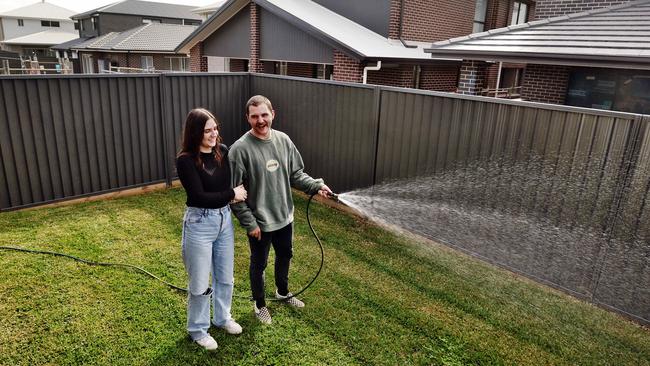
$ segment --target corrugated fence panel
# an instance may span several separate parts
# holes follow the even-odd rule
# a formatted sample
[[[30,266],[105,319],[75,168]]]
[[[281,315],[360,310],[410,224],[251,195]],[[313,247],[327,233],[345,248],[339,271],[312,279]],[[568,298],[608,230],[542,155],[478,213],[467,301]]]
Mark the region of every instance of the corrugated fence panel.
[[[158,76],[129,76],[10,77],[0,79],[2,113],[0,117],[2,175],[0,201],[2,209],[15,208],[156,182],[164,179],[163,164],[160,159],[162,140],[156,131],[160,129],[160,122],[153,111],[159,109]],[[130,100],[137,100],[139,105],[128,108]],[[154,154],[139,154],[151,148]],[[152,113],[136,113],[147,110]]]
[[[276,113],[273,127],[288,134],[301,153],[305,164],[305,171],[315,177],[322,177],[333,190],[342,192],[356,188],[371,186],[373,182],[373,174],[377,124],[374,109],[375,88],[346,84],[335,84],[327,82],[316,82],[295,78],[280,78],[256,75],[251,77],[251,89],[254,93],[264,95],[270,99]]]
[[[180,148],[182,130],[185,119],[189,111],[194,108],[204,108],[212,112],[219,121],[220,125],[220,133],[224,143],[229,146],[247,130],[243,107],[248,97],[248,86],[249,78],[248,74],[215,74],[175,73],[166,75],[163,79],[163,111],[166,128],[169,133],[166,143],[170,146],[169,151],[169,156],[165,157],[173,177],[176,176],[175,165],[175,157]]]
[[[650,321],[650,138],[650,118],[644,116],[643,120],[639,119],[638,138],[633,137],[631,141],[638,140],[638,146],[634,153],[636,162],[631,166],[631,170],[628,174],[629,180],[624,194],[622,198],[621,207],[615,221],[614,234],[604,254],[601,272],[594,293],[594,300],[607,306]]]

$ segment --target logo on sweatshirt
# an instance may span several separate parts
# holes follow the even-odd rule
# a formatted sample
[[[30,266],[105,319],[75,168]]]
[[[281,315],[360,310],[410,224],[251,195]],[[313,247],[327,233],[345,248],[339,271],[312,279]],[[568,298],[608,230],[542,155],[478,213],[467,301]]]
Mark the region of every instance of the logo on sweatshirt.
[[[279,167],[279,163],[277,160],[273,159],[270,160],[266,162],[266,168],[269,172],[273,172],[276,171]]]

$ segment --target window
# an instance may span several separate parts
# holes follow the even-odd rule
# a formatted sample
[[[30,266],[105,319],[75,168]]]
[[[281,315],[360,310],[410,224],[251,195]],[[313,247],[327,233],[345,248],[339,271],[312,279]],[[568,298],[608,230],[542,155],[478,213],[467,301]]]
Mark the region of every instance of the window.
[[[17,19],[18,26],[23,27],[24,25],[24,20],[22,19]]]
[[[79,30],[80,28],[80,23],[78,22],[74,22],[74,28],[75,30]]]
[[[511,18],[510,25],[522,24],[527,22],[528,12],[528,4],[520,1],[513,1],[513,8]]]
[[[321,79],[330,80],[332,77],[333,69],[333,65],[321,64],[317,64],[315,69],[314,78]]]
[[[93,17],[92,19],[91,17],[92,29],[95,30],[97,29],[97,17]]]
[[[487,9],[487,0],[476,0],[476,5],[475,12],[473,29],[472,33],[483,32],[485,29],[485,24]]]
[[[156,23],[161,23],[161,20],[159,19],[155,19],[143,18],[142,22],[143,24]]]
[[[141,56],[141,68],[145,70],[146,71],[153,71],[154,69],[153,60],[153,56]]]
[[[41,26],[44,27],[60,27],[60,25],[59,21],[53,21],[45,20],[41,20]]]
[[[174,71],[189,71],[189,58],[185,57],[168,57],[169,61],[169,70]]]
[[[524,68],[509,68],[504,67],[502,69],[500,82],[498,88],[506,92],[508,97],[519,97],[521,92],[522,80]]]
[[[83,73],[92,73],[94,72],[93,61],[92,55],[86,54],[82,54],[82,67]]]
[[[275,73],[279,75],[287,75],[288,69],[288,63],[285,61],[279,61],[281,62],[276,62],[276,68]]]
[[[565,104],[583,107],[645,114],[650,113],[650,72],[637,70],[619,70],[588,68],[576,68],[571,71]]]

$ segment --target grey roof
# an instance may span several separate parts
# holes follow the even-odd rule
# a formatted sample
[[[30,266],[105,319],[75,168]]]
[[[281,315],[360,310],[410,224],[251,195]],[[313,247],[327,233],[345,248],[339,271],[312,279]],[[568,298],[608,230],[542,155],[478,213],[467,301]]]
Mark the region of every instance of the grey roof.
[[[69,46],[63,48],[64,44],[58,45],[52,48],[59,49],[66,49],[91,51],[122,52],[130,51],[143,52],[174,53],[175,48],[190,34],[196,29],[196,26],[182,25],[172,24],[150,23],[121,32],[111,32],[101,36],[84,39],[80,38],[70,42]]]
[[[81,37],[83,38],[78,38],[62,43],[52,46],[49,48],[56,50],[67,50],[73,48],[78,45],[83,43],[89,39],[89,37]]]
[[[640,0],[621,5],[527,23],[470,35],[434,43],[431,47],[426,49],[434,57],[461,57],[465,59],[529,62],[552,64],[617,67],[622,68],[633,67],[650,68],[650,0]]]
[[[22,7],[0,13],[0,17],[5,18],[9,17],[14,18],[58,20],[71,22],[70,16],[74,15],[74,11],[69,9],[45,2],[38,2]]]
[[[55,45],[75,39],[77,37],[77,33],[69,32],[56,29],[48,29],[46,30],[17,37],[3,40],[1,43],[9,45],[21,45],[25,46],[32,45]]]
[[[334,12],[311,0],[253,0],[256,4],[314,37],[333,47],[341,50],[354,57],[362,59],[391,59],[424,61],[429,60],[434,61],[424,50],[425,44],[412,43],[415,48],[407,48],[398,40],[391,40],[339,14]],[[204,40],[230,19],[250,2],[242,0],[230,0],[223,5],[189,37],[178,47],[177,52],[188,53],[190,48],[200,41]]]
[[[78,19],[87,17],[97,13],[104,13],[123,14],[170,18],[203,20],[200,16],[191,11],[197,7],[191,6],[136,0],[124,0],[82,13],[72,16],[71,19]]]

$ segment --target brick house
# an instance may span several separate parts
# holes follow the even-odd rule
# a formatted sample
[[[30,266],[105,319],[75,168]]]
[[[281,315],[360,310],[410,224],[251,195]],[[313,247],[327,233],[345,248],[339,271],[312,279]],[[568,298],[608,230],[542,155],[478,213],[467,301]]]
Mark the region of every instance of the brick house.
[[[553,18],[537,20],[529,23],[435,43],[427,51],[434,57],[458,57],[463,59],[459,91],[468,94],[475,94],[491,82],[484,71],[487,67],[496,63],[519,63],[525,66],[521,84],[520,98],[531,101],[650,114],[650,43],[646,35],[650,33],[650,0],[629,1],[563,0],[537,1],[536,18],[547,15],[561,15]],[[562,15],[562,11],[572,12],[577,10],[582,12]]]
[[[246,71],[357,82],[443,91],[456,92],[461,59],[445,57],[430,59],[423,49],[433,42],[498,27],[508,21],[514,3],[521,4],[528,10],[524,16],[533,15],[534,1],[490,0],[359,0],[351,1],[327,0],[229,0],[177,48],[177,52],[190,54],[190,70],[197,72],[210,71],[207,59],[211,57],[226,57],[228,66],[227,71]]]
[[[202,17],[192,12],[195,7],[136,0],[125,0],[70,17],[79,23],[79,38],[52,47],[61,56],[79,59],[81,68],[75,72],[92,73],[111,71],[189,71],[189,58],[184,54],[178,54],[173,50],[202,22]]]

